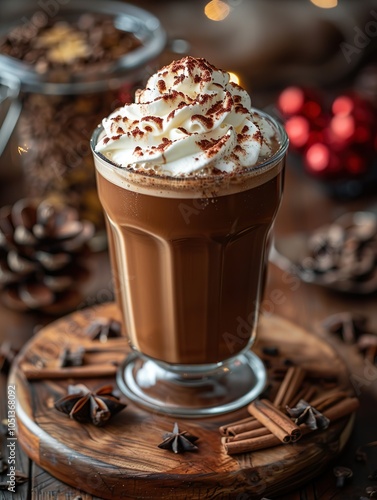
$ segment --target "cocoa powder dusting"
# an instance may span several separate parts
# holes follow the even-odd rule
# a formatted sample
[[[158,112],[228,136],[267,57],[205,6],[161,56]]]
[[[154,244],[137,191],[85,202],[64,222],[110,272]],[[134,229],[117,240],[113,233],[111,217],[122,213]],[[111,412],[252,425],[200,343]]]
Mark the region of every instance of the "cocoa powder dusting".
[[[236,153],[243,153],[245,152],[243,148],[242,148],[239,144],[235,146],[234,151]]]
[[[134,127],[136,128],[131,131],[132,136],[135,138],[138,136],[142,137],[144,134],[144,132],[138,127]]]
[[[253,139],[257,140],[258,142],[262,143],[263,139],[263,138],[262,134],[260,130],[257,130],[253,135]]]
[[[143,156],[144,154],[141,147],[140,146],[136,146],[133,152],[133,154],[136,156]]]
[[[166,84],[164,80],[162,79],[158,81],[157,84],[159,92],[162,93],[166,91]]]
[[[174,77],[174,84],[176,85],[183,82],[185,80],[185,76],[182,74],[183,75],[178,75]]]
[[[219,139],[205,139],[201,141],[196,142],[200,149],[205,152],[207,157],[210,158],[216,155],[221,149],[222,145],[226,142],[226,139],[227,138],[223,137]]]
[[[149,121],[155,123],[160,130],[162,129],[163,121],[163,120],[161,117],[149,115],[142,118],[141,121]],[[152,131],[152,129],[150,126],[150,130]],[[145,128],[147,130],[148,130],[146,126]]]
[[[211,129],[213,127],[214,123],[212,118],[210,117],[196,114],[192,116],[191,119],[192,122],[197,121],[201,122],[207,129]]]
[[[158,145],[156,149],[161,152],[162,152],[168,147],[172,144],[172,141],[166,137],[163,137],[162,140],[162,142]]]

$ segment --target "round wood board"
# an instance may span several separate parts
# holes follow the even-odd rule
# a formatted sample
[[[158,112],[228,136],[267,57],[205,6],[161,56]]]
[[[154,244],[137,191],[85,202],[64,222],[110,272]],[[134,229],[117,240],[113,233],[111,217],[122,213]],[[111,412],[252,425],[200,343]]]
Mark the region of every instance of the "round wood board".
[[[122,362],[129,348],[124,338],[112,338],[103,343],[88,338],[84,328],[95,319],[104,318],[119,319],[119,312],[113,303],[76,312],[52,323],[38,332],[24,348],[14,363],[9,383],[16,385],[18,403],[17,407],[18,439],[25,452],[39,465],[60,480],[93,495],[107,499],[187,499],[234,498],[247,492],[248,500],[288,491],[316,476],[333,461],[345,445],[351,432],[353,417],[348,417],[333,423],[327,430],[305,436],[295,444],[277,446],[269,449],[229,456],[223,450],[218,426],[249,416],[245,408],[222,416],[200,419],[177,419],[146,411],[129,401],[126,408],[116,415],[103,427],[78,423],[54,408],[54,402],[65,394],[69,384],[82,383],[93,389],[109,383],[116,387],[114,375],[104,376],[100,374],[101,367]],[[320,338],[277,316],[263,316],[260,322],[255,350],[259,355],[264,347],[278,346],[281,355],[308,369],[331,368],[339,377],[344,387],[348,387],[349,379],[345,365],[333,348]],[[45,369],[55,366],[63,348],[68,347],[73,351],[80,346],[91,349],[90,363],[98,366],[99,373],[97,378],[50,378],[32,379],[24,374],[40,360],[44,360]],[[199,437],[197,451],[178,454],[158,448],[163,434],[172,431],[175,420],[181,429]]]

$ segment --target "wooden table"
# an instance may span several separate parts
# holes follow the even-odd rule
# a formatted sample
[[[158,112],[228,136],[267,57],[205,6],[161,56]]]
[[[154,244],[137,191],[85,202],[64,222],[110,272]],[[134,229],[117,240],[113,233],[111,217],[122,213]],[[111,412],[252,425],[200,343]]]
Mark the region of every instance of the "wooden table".
[[[330,336],[323,331],[321,323],[328,315],[345,310],[367,314],[370,321],[370,330],[377,331],[377,319],[376,296],[362,297],[346,296],[295,280],[288,283],[281,270],[271,264],[269,272],[262,314],[278,314],[292,321],[317,335],[325,336],[341,353],[349,367],[351,380],[359,396],[361,405],[356,415],[355,427],[350,440],[344,452],[337,460],[337,464],[348,466],[354,470],[354,476],[344,489],[337,489],[331,468],[314,481],[298,490],[280,498],[285,500],[292,499],[357,499],[365,493],[365,488],[374,484],[367,476],[377,468],[377,458],[369,464],[369,468],[355,461],[355,451],[361,445],[376,440],[377,402],[377,367],[369,366],[352,346],[347,346],[335,336]],[[289,166],[287,170],[285,192],[282,206],[278,216],[275,229],[277,238],[305,228],[312,229],[330,220],[340,212],[368,207],[375,200],[369,199],[362,199],[344,204],[332,201],[318,186]],[[87,500],[92,499],[90,495],[77,491],[55,479],[30,460],[18,447],[17,452],[18,467],[30,477],[25,484],[18,486],[16,495],[6,492],[0,492],[0,498],[9,499],[73,499],[77,497]],[[34,313],[23,314],[8,310],[0,306],[1,327],[0,332],[0,341],[10,340],[15,348],[20,348],[40,327],[49,323],[53,318]],[[108,290],[109,278],[109,265],[106,252],[92,256],[94,269],[96,267],[102,271],[93,273],[87,299],[92,300],[102,295],[98,291]],[[1,375],[1,419],[6,418],[6,394],[7,382],[6,377]],[[3,454],[6,458],[6,442],[3,442]],[[245,500],[249,497],[245,491]]]

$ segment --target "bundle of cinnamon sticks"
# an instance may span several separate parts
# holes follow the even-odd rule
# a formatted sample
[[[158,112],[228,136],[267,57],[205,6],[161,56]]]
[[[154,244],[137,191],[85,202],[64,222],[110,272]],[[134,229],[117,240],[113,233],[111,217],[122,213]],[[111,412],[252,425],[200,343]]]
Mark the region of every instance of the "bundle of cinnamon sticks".
[[[304,384],[306,373],[300,366],[292,366],[287,371],[272,402],[267,399],[259,399],[251,403],[248,407],[249,417],[220,427],[220,432],[222,436],[222,442],[225,452],[230,455],[260,450],[282,444],[295,443],[304,435],[314,431],[305,424],[297,425],[287,414],[286,407],[293,407],[300,401],[306,402],[311,407],[320,412],[331,422],[335,421],[352,413],[358,408],[359,404],[357,397],[349,396],[346,392],[336,389],[315,397],[318,389],[315,385]]]

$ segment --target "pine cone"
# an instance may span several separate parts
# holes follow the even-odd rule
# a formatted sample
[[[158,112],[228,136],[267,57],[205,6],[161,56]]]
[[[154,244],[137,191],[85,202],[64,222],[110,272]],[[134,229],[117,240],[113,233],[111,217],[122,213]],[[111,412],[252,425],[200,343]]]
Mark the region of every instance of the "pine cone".
[[[47,201],[38,202],[32,199],[25,198],[18,201],[12,206],[4,206],[0,211],[0,289],[3,300],[9,307],[21,310],[31,309],[54,313],[69,310],[78,299],[77,282],[87,274],[87,270],[80,262],[84,252],[88,251],[86,244],[94,232],[94,226],[89,221],[79,221],[77,211],[69,207],[59,207]]]

